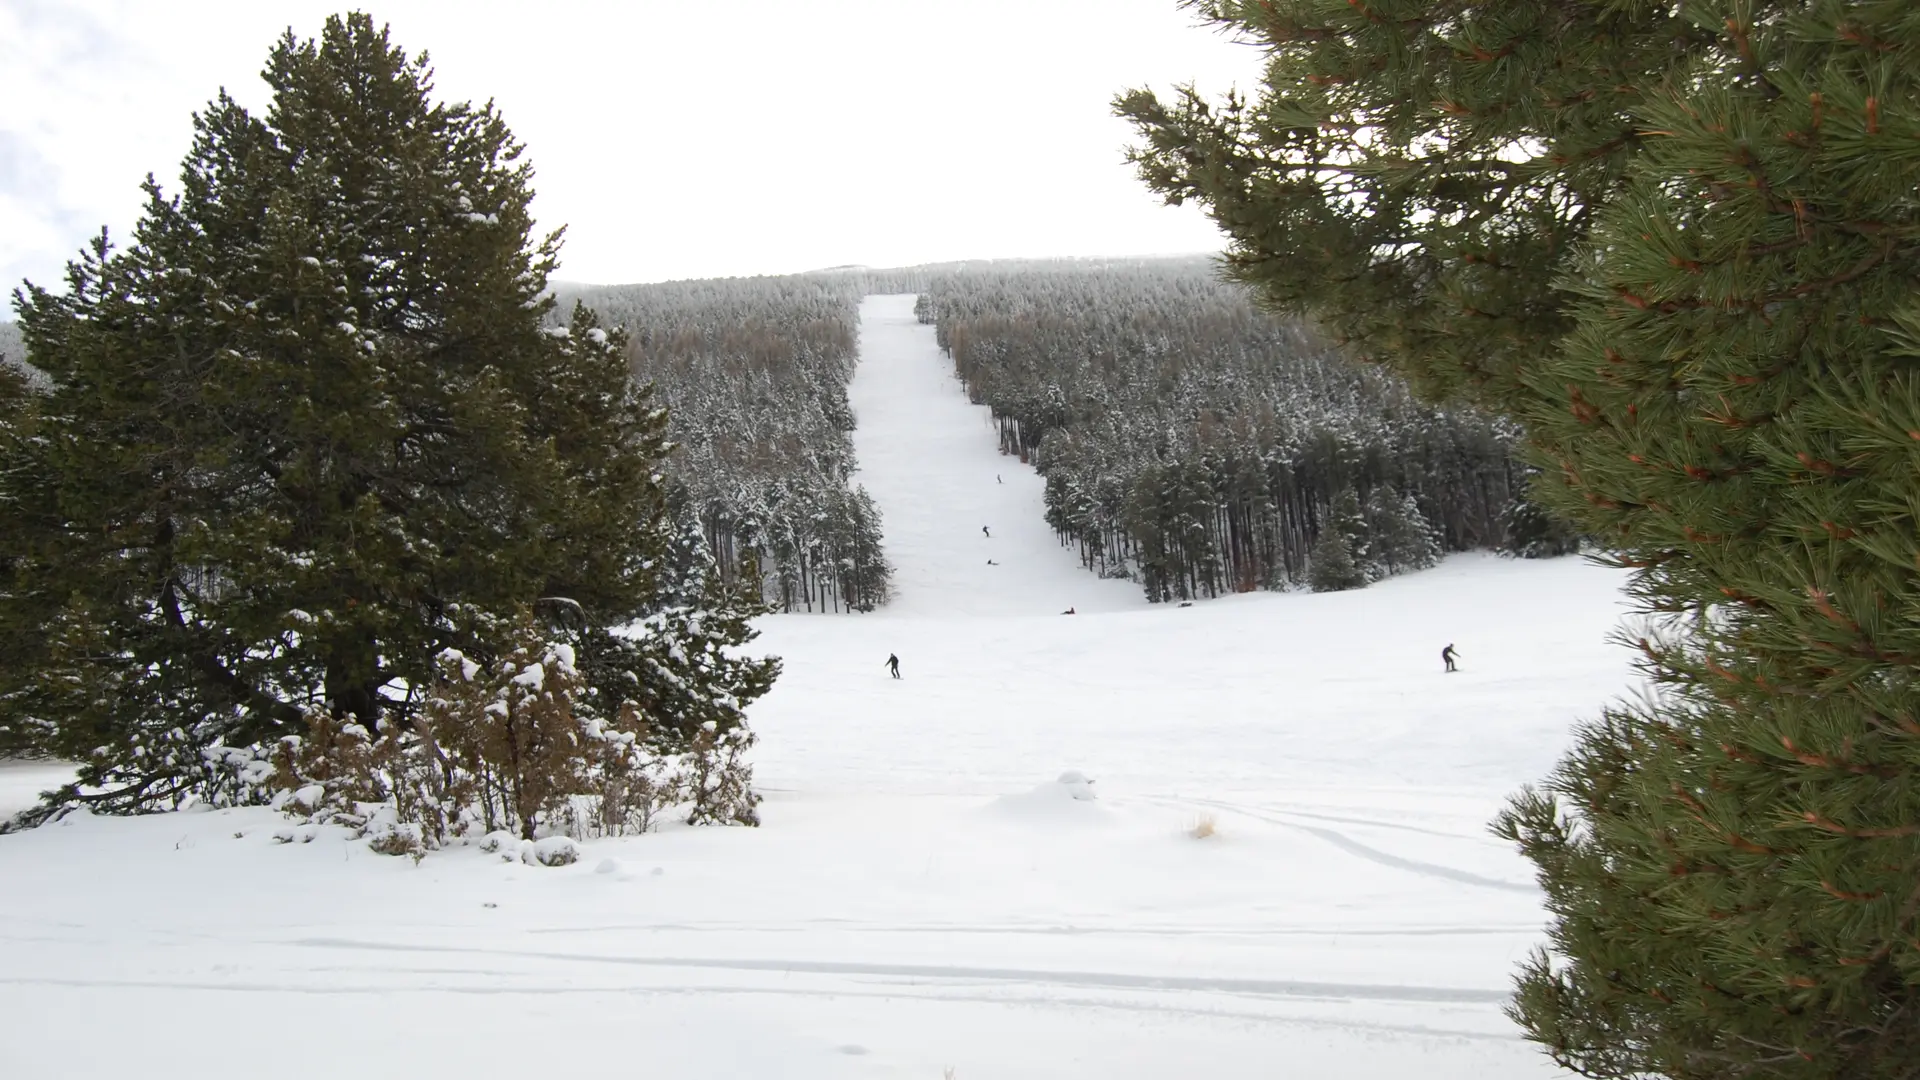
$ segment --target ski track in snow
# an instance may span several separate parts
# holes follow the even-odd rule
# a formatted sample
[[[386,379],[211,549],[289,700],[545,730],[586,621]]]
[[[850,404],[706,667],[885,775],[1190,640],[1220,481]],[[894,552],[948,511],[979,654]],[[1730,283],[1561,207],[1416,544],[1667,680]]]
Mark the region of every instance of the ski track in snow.
[[[1259,820],[1299,830],[1318,837],[1343,850],[1378,864],[1418,874],[1484,887],[1531,894],[1535,892],[1534,885],[1491,878],[1442,865],[1400,857],[1362,843],[1336,830],[1289,821],[1282,816],[1260,813],[1250,808],[1236,804],[1204,799],[1188,799],[1191,805],[1227,810]],[[1414,830],[1441,836],[1451,835],[1428,830]],[[1376,824],[1360,819],[1343,819],[1362,824]]]
[[[1143,975],[1108,972],[1054,971],[924,965],[769,959],[736,959],[632,956],[459,948],[322,938],[296,940],[288,944],[309,948],[451,953],[597,964],[776,972],[787,974],[876,976],[892,978],[1020,982],[1034,984],[1140,989],[1221,991],[1254,995],[1411,1001],[1494,1002],[1504,1000],[1504,993],[1476,989],[1422,986],[1384,986],[1275,980]]]
[[[906,297],[871,297],[862,305],[861,362],[850,390],[861,482],[879,504],[898,596],[875,614],[771,616],[756,647],[784,657],[783,679],[753,710],[764,828],[666,828],[644,837],[586,841],[579,865],[547,870],[453,848],[414,866],[325,828],[305,845],[272,842],[284,819],[262,808],[67,822],[0,840],[0,1012],[23,1037],[0,1040],[0,1076],[120,1077],[125,1055],[99,1048],[167,1045],[193,1030],[233,1061],[273,1061],[277,1077],[514,1077],[621,1067],[672,1080],[857,1077],[1161,1078],[1175,1076],[1508,1080],[1558,1075],[1501,1014],[1514,963],[1543,938],[1532,869],[1485,829],[1504,796],[1550,768],[1574,723],[1631,686],[1630,656],[1604,642],[1622,615],[1619,574],[1573,560],[1526,563],[1474,555],[1347,595],[1250,594],[1182,607],[1147,605],[1133,583],[1095,578],[1043,523],[1040,477],[997,450],[986,408],[971,405]],[[65,778],[58,766],[0,764],[0,813]],[[201,1075],[210,1058],[145,1054],[143,1075],[164,1080]],[[1096,800],[1073,800],[1054,777],[1083,770]],[[1463,671],[1440,673],[1438,649],[1458,642]]]

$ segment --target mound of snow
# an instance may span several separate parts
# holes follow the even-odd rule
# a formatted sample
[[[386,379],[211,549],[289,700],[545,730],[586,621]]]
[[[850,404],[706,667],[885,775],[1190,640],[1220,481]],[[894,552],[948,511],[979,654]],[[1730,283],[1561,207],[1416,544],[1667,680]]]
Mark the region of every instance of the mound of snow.
[[[555,867],[573,864],[579,859],[579,847],[569,838],[562,836],[550,836],[520,846],[520,858],[523,863]]]
[[[1092,786],[1094,781],[1078,771],[1069,769],[1052,782],[1043,783],[1026,792],[1001,796],[990,805],[991,809],[1002,815],[1028,821],[1106,823],[1111,819],[1108,812],[1097,804]]]
[[[1076,770],[1068,770],[1060,775],[1056,781],[1072,799],[1079,801],[1093,801],[1096,797],[1091,788],[1093,780]]]
[[[495,830],[485,835],[478,843],[479,851],[489,854],[499,854],[503,860],[510,861],[516,857],[520,841],[513,833],[505,830]]]

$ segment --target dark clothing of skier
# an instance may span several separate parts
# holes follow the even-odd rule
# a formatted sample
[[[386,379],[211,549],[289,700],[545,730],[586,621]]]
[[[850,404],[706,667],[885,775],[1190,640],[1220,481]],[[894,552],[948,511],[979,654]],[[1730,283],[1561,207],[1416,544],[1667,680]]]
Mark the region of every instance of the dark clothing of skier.
[[[890,654],[886,664],[890,669],[892,677],[896,679],[900,679],[899,662],[896,654]]]
[[[1061,613],[1064,615],[1073,615],[1077,613],[1074,607],[1070,607]]]
[[[1447,672],[1453,672],[1457,670],[1455,662],[1456,658],[1456,653],[1453,645],[1450,642],[1442,651],[1441,656]]]
[[[990,539],[990,532],[987,526],[982,525],[982,530],[983,536]]]

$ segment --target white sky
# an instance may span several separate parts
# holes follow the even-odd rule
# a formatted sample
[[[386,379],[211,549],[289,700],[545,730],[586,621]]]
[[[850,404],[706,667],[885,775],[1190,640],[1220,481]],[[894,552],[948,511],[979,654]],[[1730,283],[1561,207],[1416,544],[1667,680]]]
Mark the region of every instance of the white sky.
[[[961,258],[1148,254],[1219,250],[1221,236],[1196,207],[1165,208],[1121,160],[1132,130],[1109,114],[1112,95],[1131,86],[1195,81],[1211,95],[1256,81],[1260,55],[1201,26],[1174,0],[958,0],[552,0],[538,5],[497,0],[390,0],[368,9],[409,52],[430,52],[441,100],[494,100],[534,161],[540,224],[569,226],[559,279],[603,283],[799,271],[847,263],[887,266]],[[151,171],[171,190],[191,136],[190,117],[224,87],[252,110],[266,103],[258,71],[282,30],[313,38],[338,3],[287,0],[0,0],[0,292],[4,296],[24,277],[57,287],[64,264],[103,223],[122,236],[138,215],[140,178]]]

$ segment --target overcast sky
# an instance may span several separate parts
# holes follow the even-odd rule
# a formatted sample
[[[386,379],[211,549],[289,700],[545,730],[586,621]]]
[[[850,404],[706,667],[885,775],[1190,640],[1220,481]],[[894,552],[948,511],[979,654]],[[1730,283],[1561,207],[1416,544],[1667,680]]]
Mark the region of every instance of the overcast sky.
[[[539,222],[569,227],[560,279],[604,283],[792,272],[848,263],[887,266],[961,258],[1175,253],[1219,250],[1221,237],[1197,209],[1163,207],[1122,162],[1131,129],[1110,115],[1109,100],[1125,87],[1195,81],[1211,95],[1257,78],[1259,54],[1198,24],[1175,0],[959,0],[552,0],[540,5],[489,0],[393,0],[365,7],[411,52],[430,52],[441,100],[494,100],[535,163]],[[150,171],[171,189],[191,135],[190,118],[224,87],[251,110],[264,107],[266,87],[257,76],[276,37],[287,28],[311,38],[339,4],[289,0],[0,0],[0,294],[24,278],[56,286],[65,262],[102,224],[123,235],[140,210],[139,180]]]

